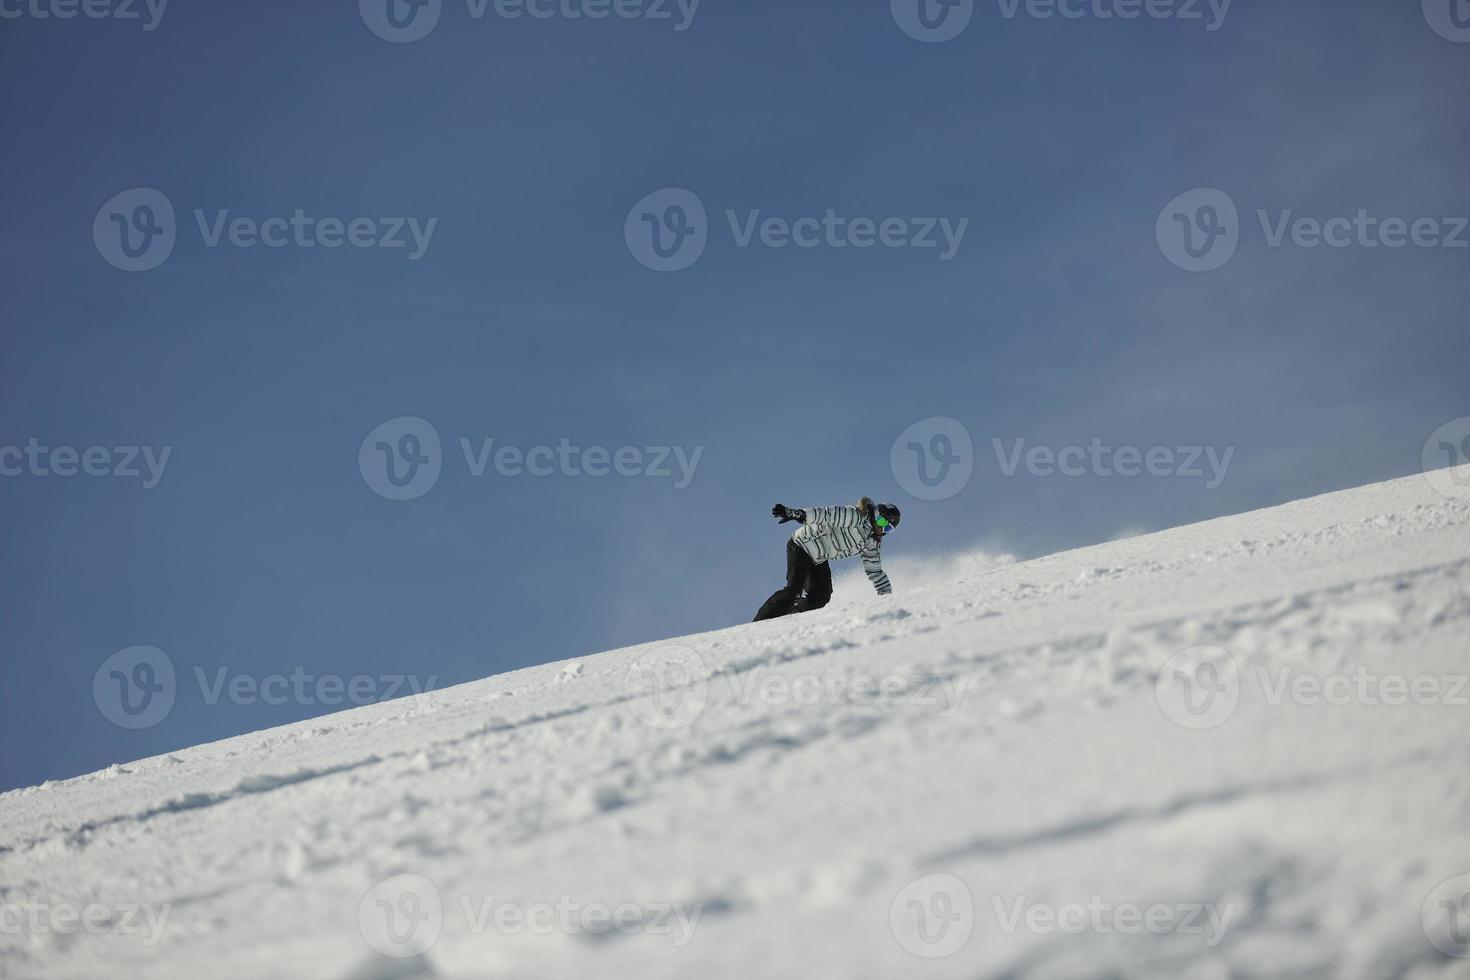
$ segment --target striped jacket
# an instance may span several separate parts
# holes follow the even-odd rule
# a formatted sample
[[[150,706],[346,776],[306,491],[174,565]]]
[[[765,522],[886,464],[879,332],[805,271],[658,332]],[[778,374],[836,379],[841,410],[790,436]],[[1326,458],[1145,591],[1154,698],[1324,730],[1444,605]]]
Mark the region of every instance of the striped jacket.
[[[891,594],[891,582],[881,566],[880,539],[875,535],[869,515],[854,506],[804,508],[805,523],[793,534],[793,539],[817,563],[861,555],[865,572],[880,596]]]

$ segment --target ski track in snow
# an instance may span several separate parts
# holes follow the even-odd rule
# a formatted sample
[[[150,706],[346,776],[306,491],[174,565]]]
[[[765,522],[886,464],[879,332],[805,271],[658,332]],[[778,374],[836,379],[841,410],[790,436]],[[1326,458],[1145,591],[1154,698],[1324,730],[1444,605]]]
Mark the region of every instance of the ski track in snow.
[[[1455,704],[1271,703],[1279,674],[1457,677],[1470,668],[1470,503],[1444,498],[1418,476],[1027,561],[955,561],[951,579],[904,592],[878,598],[845,579],[828,610],[550,664],[217,742],[0,795],[0,905],[145,904],[168,915],[156,944],[120,928],[91,933],[0,928],[0,977],[296,977],[377,980],[417,977],[1467,977],[1470,965],[1431,946],[1420,917],[1438,883],[1470,872],[1470,689]],[[1013,906],[1087,904],[1095,896],[1111,904],[1207,905],[1232,912],[1216,943],[1197,933],[1005,927]],[[1239,675],[1239,704],[1214,727],[1191,731],[1171,720],[1154,688],[1167,659],[1201,644],[1226,649]],[[375,884],[405,873],[426,877],[442,900],[438,937],[416,956],[386,957],[371,948],[358,919]],[[935,874],[955,876],[974,900],[968,941],[942,959],[915,955],[889,921],[910,881]],[[465,910],[489,898],[523,908],[561,901],[640,906],[627,933],[484,928]],[[849,683],[856,676],[922,678],[924,698],[793,698],[800,685]],[[668,902],[700,909],[685,942],[652,927]],[[684,667],[655,695],[628,679],[670,658]]]

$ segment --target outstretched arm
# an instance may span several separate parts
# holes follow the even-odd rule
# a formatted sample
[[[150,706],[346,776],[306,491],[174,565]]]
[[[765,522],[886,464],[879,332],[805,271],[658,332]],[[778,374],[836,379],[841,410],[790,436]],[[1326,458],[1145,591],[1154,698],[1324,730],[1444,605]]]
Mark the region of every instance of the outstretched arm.
[[[832,507],[816,507],[804,509],[805,523],[837,527],[862,527],[869,518],[856,506],[834,506]]]
[[[805,523],[807,520],[806,512],[800,509],[794,508],[789,508],[782,504],[777,503],[772,509],[772,516],[778,518],[778,523],[784,523],[794,520],[800,523]]]
[[[892,590],[891,582],[882,567],[881,562],[881,555],[876,547],[862,552],[862,560],[865,573],[870,580],[879,595],[886,595],[891,594]]]

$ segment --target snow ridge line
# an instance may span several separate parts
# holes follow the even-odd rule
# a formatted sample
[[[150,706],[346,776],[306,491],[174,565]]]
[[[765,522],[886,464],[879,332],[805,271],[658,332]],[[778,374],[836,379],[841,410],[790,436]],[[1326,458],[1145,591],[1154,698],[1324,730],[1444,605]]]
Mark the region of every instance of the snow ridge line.
[[[1317,788],[1350,779],[1393,770],[1398,766],[1437,763],[1452,757],[1458,759],[1461,752],[1436,752],[1422,748],[1376,765],[1352,766],[1319,773],[1306,773],[1249,783],[1241,783],[1202,793],[1186,794],[1152,807],[1130,807],[1021,834],[973,838],[969,841],[921,856],[918,862],[921,866],[943,866],[950,862],[972,857],[989,856],[1050,845],[1104,833],[1123,824],[1139,822],[1161,822],[1198,809],[1226,805],[1258,795],[1279,795]]]
[[[59,835],[76,844],[95,831],[117,823],[147,820],[164,814],[219,805],[237,798],[394,759],[409,757],[425,750],[467,743],[484,736],[519,730],[638,700],[641,695],[626,694],[561,710],[533,713],[511,721],[501,719],[485,722],[462,734],[383,756],[374,755],[338,766],[247,778],[228,791],[186,794],[139,812],[116,815],[0,847],[0,855],[26,851]],[[1259,611],[1267,614],[1267,623],[1311,604],[1314,597],[1338,595],[1365,587],[1391,585],[1470,566],[1470,557],[1339,583],[1263,601],[1238,604],[1215,610],[1218,617],[1233,618]],[[758,656],[749,656],[713,669],[703,681],[845,650],[859,650],[871,645],[842,638],[833,642],[779,646]],[[1040,643],[1028,643],[983,654],[976,658],[955,658],[961,664],[978,664],[1034,654],[1039,646],[1049,646],[1070,661],[1107,646],[1110,631],[1091,631]],[[1198,616],[1193,615],[1129,623],[1122,627],[1131,633],[1166,631]],[[872,617],[863,625],[882,626],[897,620],[931,618],[899,610]],[[938,678],[955,679],[975,670],[933,671]],[[1002,614],[987,613],[983,618],[1001,618]],[[726,759],[709,761],[735,761],[743,752]],[[925,625],[916,632],[929,632],[934,627]],[[810,738],[787,747],[798,748]],[[1285,608],[1269,611],[1285,602]]]
[[[163,815],[212,807],[238,799],[357,769],[382,761],[378,755],[372,755],[356,761],[317,769],[305,768],[282,775],[260,775],[245,777],[230,789],[218,792],[197,792],[171,798],[158,805],[133,813],[116,815],[82,823],[71,829],[60,828],[54,833],[13,844],[0,846],[0,854],[29,850],[55,837],[64,836],[69,844],[85,844],[87,837],[98,830],[120,823],[131,822],[141,823]]]
[[[1287,593],[1265,600],[1257,600],[1184,614],[1115,624],[1111,629],[1073,633],[1040,643],[1029,642],[988,652],[973,658],[962,658],[978,663],[1035,651],[1038,646],[1050,646],[1060,651],[1081,647],[1083,652],[1104,644],[1113,629],[1131,632],[1169,631],[1198,620],[1207,612],[1217,619],[1236,619],[1261,613],[1261,623],[1274,623],[1294,612],[1310,607],[1318,597],[1331,597],[1373,586],[1395,586],[1400,583],[1470,568],[1470,557],[1384,573],[1367,578],[1355,579],[1304,591]],[[1002,618],[1004,613],[989,612],[973,618],[978,619]],[[997,622],[998,632],[1006,632],[1005,624]]]

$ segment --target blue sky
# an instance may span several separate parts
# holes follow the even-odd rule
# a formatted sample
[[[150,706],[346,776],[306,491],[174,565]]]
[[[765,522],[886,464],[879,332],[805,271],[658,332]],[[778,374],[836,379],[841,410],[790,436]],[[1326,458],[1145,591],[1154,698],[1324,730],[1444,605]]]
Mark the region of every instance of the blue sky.
[[[850,502],[865,493],[903,505],[906,525],[888,547],[913,555],[983,548],[1029,556],[1416,472],[1431,431],[1470,412],[1467,247],[1270,244],[1282,218],[1428,218],[1442,241],[1470,209],[1465,173],[1470,45],[1434,29],[1419,4],[1230,4],[1222,21],[1145,17],[1039,16],[982,1],[957,38],[928,44],[906,35],[886,2],[701,1],[691,19],[604,18],[511,18],[445,0],[428,35],[402,44],[376,37],[356,3],[238,5],[171,0],[157,21],[40,17],[50,0],[30,0],[0,22],[4,187],[0,447],[101,447],[170,452],[159,479],[30,471],[0,476],[0,592],[4,624],[1,787],[24,785],[325,712],[321,699],[208,698],[196,679],[407,675],[440,687],[513,668],[745,621],[783,576],[782,538],[769,505]],[[458,440],[474,445],[619,447],[699,450],[692,477],[472,474]],[[1234,447],[1225,478],[1005,473],[994,447]],[[826,215],[919,231],[927,219],[968,220],[958,249],[741,245],[729,223]],[[370,219],[374,241],[401,219],[433,224],[426,248],[209,245],[198,220],[291,218]],[[362,441],[385,420],[422,417],[441,439],[438,481],[415,500],[387,500],[358,467]],[[119,728],[98,703],[92,683],[109,655],[142,644],[165,652],[177,675],[173,709],[146,728]],[[1219,188],[1238,210],[1234,255],[1207,273],[1177,268],[1155,230],[1166,203],[1197,188]],[[666,187],[690,190],[706,210],[704,253],[679,272],[646,269],[624,232],[631,208]],[[972,477],[943,500],[923,500],[889,459],[899,433],[934,416],[956,419],[973,440]],[[156,190],[175,211],[173,251],[146,272],[115,269],[92,230],[133,219],[134,188]]]

